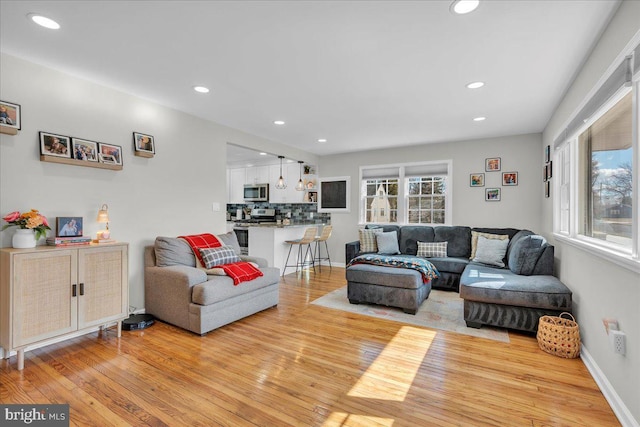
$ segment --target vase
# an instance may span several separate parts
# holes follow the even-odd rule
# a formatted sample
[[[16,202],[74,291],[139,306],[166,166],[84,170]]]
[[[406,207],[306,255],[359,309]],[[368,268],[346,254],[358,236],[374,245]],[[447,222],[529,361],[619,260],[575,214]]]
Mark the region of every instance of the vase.
[[[16,229],[15,233],[12,239],[12,244],[13,248],[21,248],[19,249],[28,248],[34,248],[37,242],[35,237],[35,233],[33,229]]]

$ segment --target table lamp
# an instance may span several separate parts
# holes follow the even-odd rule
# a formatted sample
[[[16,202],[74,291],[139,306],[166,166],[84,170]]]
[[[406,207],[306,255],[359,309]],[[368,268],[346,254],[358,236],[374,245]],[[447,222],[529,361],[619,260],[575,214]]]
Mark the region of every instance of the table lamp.
[[[98,223],[105,223],[106,227],[104,230],[98,231],[97,236],[98,241],[110,239],[109,222],[108,211],[108,205],[104,203],[98,213],[97,220]]]

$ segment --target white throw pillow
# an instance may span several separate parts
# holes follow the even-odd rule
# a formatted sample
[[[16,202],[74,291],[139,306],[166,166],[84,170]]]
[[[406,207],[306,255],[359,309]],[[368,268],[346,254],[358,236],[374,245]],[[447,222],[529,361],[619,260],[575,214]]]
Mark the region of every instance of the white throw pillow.
[[[376,234],[384,232],[382,228],[378,228],[374,229],[360,229],[359,232],[360,248],[360,252],[377,252],[378,250]]]
[[[472,261],[484,264],[503,268],[505,266],[503,259],[505,256],[509,240],[507,239],[489,239],[483,236],[478,236],[478,242],[475,256]]]
[[[378,254],[393,255],[400,254],[397,237],[397,231],[392,231],[390,232],[384,232],[376,234],[376,239],[378,250]]]

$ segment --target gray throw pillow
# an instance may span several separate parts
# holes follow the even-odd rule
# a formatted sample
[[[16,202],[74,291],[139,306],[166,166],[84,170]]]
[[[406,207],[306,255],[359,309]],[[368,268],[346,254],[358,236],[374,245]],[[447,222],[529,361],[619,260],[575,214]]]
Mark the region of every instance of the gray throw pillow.
[[[224,246],[232,247],[236,254],[237,255],[241,255],[241,248],[237,239],[235,232],[229,231],[228,233],[222,234],[216,236]]]
[[[378,249],[378,254],[393,255],[400,254],[398,243],[397,234],[395,230],[391,232],[384,232],[376,234],[376,241]]]
[[[159,267],[163,267],[175,265],[183,265],[192,267],[196,266],[195,256],[189,244],[183,239],[168,237],[157,237],[155,241],[155,247],[156,265]]]
[[[502,268],[506,266],[503,261],[504,256],[505,256],[509,240],[507,239],[488,239],[483,236],[478,236],[478,239],[475,257],[474,256],[473,261],[488,265],[494,266]]]
[[[548,245],[544,237],[537,235],[530,235],[519,239],[517,242],[516,241],[510,251],[508,262],[509,268],[513,273],[528,276],[533,274],[536,265],[543,252]]]

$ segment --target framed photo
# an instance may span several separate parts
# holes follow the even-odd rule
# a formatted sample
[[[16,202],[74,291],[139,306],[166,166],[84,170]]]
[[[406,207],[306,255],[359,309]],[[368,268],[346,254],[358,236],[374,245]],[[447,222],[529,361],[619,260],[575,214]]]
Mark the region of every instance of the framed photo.
[[[117,165],[122,165],[122,147],[115,145],[108,144],[102,143],[98,143],[99,151],[99,158],[102,163],[114,164]]]
[[[66,158],[71,158],[71,150],[70,137],[44,132],[39,132],[40,144],[40,151],[42,155],[61,157]]]
[[[72,146],[72,157],[75,159],[84,161],[97,162],[98,160],[98,143],[92,141],[76,138],[71,138]]]
[[[485,174],[483,173],[478,173],[474,174],[470,174],[470,186],[473,187],[484,187],[485,183]]]
[[[12,128],[19,130],[21,129],[21,108],[19,104],[12,103],[4,101],[0,101],[0,125]]]
[[[517,186],[518,184],[518,172],[503,172],[502,175],[502,185],[505,186]]]
[[[545,185],[545,197],[548,198],[550,197],[550,181],[546,181],[544,185]]]
[[[56,217],[56,237],[75,237],[83,235],[83,217]]]
[[[543,180],[545,183],[548,179],[548,164],[543,167]]]
[[[494,158],[486,158],[485,161],[485,170],[486,172],[499,171],[501,170],[501,159],[500,157],[496,157]]]
[[[343,176],[345,177],[319,178],[318,197],[318,212],[350,212],[350,176]]]
[[[551,160],[550,157],[550,145],[547,145],[545,149],[545,163],[547,163]]]
[[[317,202],[318,198],[318,193],[315,191],[309,191],[305,194],[304,201],[307,202],[313,203]]]
[[[552,166],[553,162],[551,160],[546,166],[546,176],[547,180],[551,179],[552,177]]]
[[[501,189],[499,188],[487,188],[485,191],[485,201],[500,201],[501,199]]]
[[[134,144],[134,148],[135,152],[138,152],[150,154],[155,154],[155,148],[154,137],[150,135],[134,132],[133,135]]]

